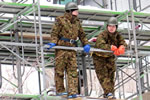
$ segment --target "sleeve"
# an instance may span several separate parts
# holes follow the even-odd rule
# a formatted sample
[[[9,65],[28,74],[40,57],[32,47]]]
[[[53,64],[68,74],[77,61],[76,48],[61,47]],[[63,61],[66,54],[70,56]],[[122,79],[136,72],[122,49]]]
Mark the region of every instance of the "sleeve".
[[[108,44],[107,43],[105,35],[102,34],[104,33],[100,33],[100,34],[97,39],[96,41],[96,45],[95,43],[96,48],[104,49],[105,50],[111,50],[111,46],[112,45]]]
[[[59,18],[56,18],[55,24],[53,25],[51,33],[51,37],[50,42],[52,43],[56,43],[56,45],[59,39],[59,34],[61,30],[61,22]]]
[[[82,27],[80,21],[79,23],[79,32],[78,36],[83,45],[83,46],[87,44],[88,44],[88,39],[87,39],[84,31]]]
[[[107,37],[102,33],[101,32],[96,41],[95,48],[97,48],[105,50],[111,50],[111,45],[107,43],[106,39],[107,41]],[[109,57],[113,56],[113,53],[109,52],[93,52],[98,56],[105,57]]]
[[[123,36],[122,37],[119,33],[117,37],[118,41],[118,45],[120,46],[121,45],[125,45],[123,46],[127,47],[127,44],[124,39]]]

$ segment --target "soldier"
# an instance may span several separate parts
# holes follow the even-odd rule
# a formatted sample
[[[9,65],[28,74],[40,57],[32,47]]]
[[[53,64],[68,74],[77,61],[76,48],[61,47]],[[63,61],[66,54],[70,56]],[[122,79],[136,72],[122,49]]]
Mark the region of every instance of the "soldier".
[[[125,41],[122,36],[121,36],[117,30],[118,26],[118,23],[116,18],[115,17],[111,17],[108,21],[107,25],[107,29],[103,31],[103,32],[99,34],[97,39],[96,41],[95,48],[99,48],[101,49],[114,51],[112,53],[100,52],[94,52],[93,57],[93,61],[95,68],[98,79],[104,91],[104,97],[107,98],[115,98],[114,95],[114,90],[115,80],[114,80],[116,68],[115,61],[115,55],[117,56],[125,53],[125,48],[127,45]]]
[[[90,47],[90,46],[86,37],[80,22],[77,16],[78,16],[78,8],[77,4],[73,2],[70,2],[65,5],[65,14],[56,18],[56,21],[52,29],[51,35],[51,39],[50,43],[47,44],[50,45],[50,49],[51,48],[56,45],[61,46],[75,47],[76,45],[76,40],[79,38],[81,41],[84,47],[84,52],[89,53]],[[56,61],[55,62],[55,77],[56,89],[57,95],[66,95],[66,92],[64,86],[64,71],[66,71],[67,75],[67,80],[68,80],[67,84],[68,90],[68,98],[76,98],[78,93],[78,77],[77,66],[76,55],[76,51],[72,50],[70,50],[56,49],[55,52]]]

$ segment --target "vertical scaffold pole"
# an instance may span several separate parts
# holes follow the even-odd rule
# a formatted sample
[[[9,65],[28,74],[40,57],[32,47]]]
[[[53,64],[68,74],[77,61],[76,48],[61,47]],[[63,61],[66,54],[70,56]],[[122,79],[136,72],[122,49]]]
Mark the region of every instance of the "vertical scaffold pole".
[[[47,96],[46,91],[46,82],[45,84],[46,81],[45,76],[45,72],[44,59],[44,55],[43,48],[44,50],[43,46],[43,42],[42,33],[41,21],[41,17],[40,4],[40,0],[37,0],[38,10],[38,14],[39,28],[40,39],[40,43],[41,57],[41,63],[43,74],[43,84],[44,96],[44,100],[47,100],[46,94]]]
[[[134,15],[133,8],[133,4],[132,0],[130,2],[130,9],[131,13],[132,25],[133,34],[134,42],[135,51],[133,52],[135,52],[136,62],[135,61],[136,71],[137,80],[138,84],[137,82],[138,88],[139,100],[143,100],[142,95],[141,81],[140,78],[140,72],[139,67],[140,69],[139,64],[139,60],[138,56],[137,43],[136,37],[135,24]]]

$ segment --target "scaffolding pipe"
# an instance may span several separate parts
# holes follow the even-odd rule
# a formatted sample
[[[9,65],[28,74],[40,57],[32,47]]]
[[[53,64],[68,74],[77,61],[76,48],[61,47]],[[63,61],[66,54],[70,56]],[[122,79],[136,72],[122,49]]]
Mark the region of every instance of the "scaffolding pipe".
[[[108,5],[108,1],[106,0],[102,0],[103,2],[103,7],[106,9]]]
[[[139,6],[141,12],[141,0],[139,0]]]
[[[117,69],[121,70],[124,73],[129,77],[126,78],[121,81],[124,81],[124,83],[121,84],[121,82],[119,83],[116,86],[118,86],[116,89],[119,88],[122,85],[126,83],[129,81],[128,78],[132,78],[133,80],[137,82],[137,80],[136,80],[133,77],[137,76],[135,74],[136,74],[136,72],[132,73],[131,75],[129,75],[120,69],[120,68]],[[146,70],[146,65],[145,66],[143,66],[143,70]],[[149,90],[148,88],[145,87],[144,88],[146,88],[147,90]],[[143,77],[144,76],[144,74],[141,77]],[[146,74],[149,72],[146,73]],[[144,68],[145,68],[145,69]],[[126,81],[127,80],[127,81]],[[126,81],[126,82],[125,81]],[[119,86],[118,85],[119,85]]]
[[[37,26],[36,22],[37,20],[36,21],[36,16],[35,12],[33,13],[34,17],[34,24],[35,38],[35,45],[39,45],[38,44],[37,41],[37,28],[36,30]],[[40,71],[39,70],[40,68],[38,66],[38,74],[39,88],[39,93],[41,96],[41,82]],[[36,46],[36,61],[39,62],[38,57],[38,47]],[[35,11],[35,7],[33,7],[34,12]],[[35,0],[33,0],[33,3],[35,3]]]
[[[22,26],[22,22],[21,24],[21,43],[23,43],[23,37]],[[25,72],[25,65],[24,61],[22,61],[23,63],[23,71],[21,76],[23,77],[23,76]],[[24,53],[24,47],[22,45],[22,58],[25,59],[24,56],[25,58]],[[21,21],[22,21],[22,20],[21,19]]]
[[[82,64],[83,70],[82,68],[83,77],[83,81],[84,91],[84,95],[87,96],[88,96],[88,83],[87,78],[86,65],[86,59],[84,54],[83,53],[81,58],[82,60]]]
[[[119,71],[117,69],[116,74],[116,78],[118,83],[120,83],[119,75]],[[119,93],[119,98],[121,98],[121,91],[120,86],[118,91]]]
[[[16,65],[17,69],[17,77],[18,87],[18,91],[19,93],[23,93],[22,82],[21,69],[21,59],[20,61],[19,57],[16,56],[16,61],[17,61]],[[14,31],[15,42],[19,42],[19,38],[17,29],[18,27],[17,23],[15,24],[14,25],[14,29],[13,33]],[[17,46],[15,46],[15,48],[16,54],[20,56],[20,50],[18,49],[21,49]],[[15,16],[15,15],[14,14],[14,16]],[[17,21],[17,18],[16,19]]]
[[[138,55],[137,44],[136,35],[135,26],[134,15],[133,10],[131,10],[132,24],[133,33],[134,39],[135,52],[136,60],[136,64],[135,62],[136,66],[136,70],[137,74],[136,72],[138,81],[138,87],[139,99],[142,100],[143,100],[142,93],[141,84],[140,75],[140,71],[139,67],[140,69],[139,64],[139,60]]]
[[[82,47],[70,47],[60,46],[56,46],[52,48],[55,49],[62,49],[71,50],[80,51],[84,51],[84,48]],[[91,52],[95,51],[98,52],[107,52],[111,53],[112,51],[100,49],[95,48],[91,48],[90,51]],[[49,48],[49,46],[47,45],[45,45],[44,48]]]
[[[14,52],[6,46],[2,44],[0,44],[1,46],[5,48],[17,57],[24,61],[26,63],[30,65],[31,66],[33,66],[33,64],[20,57],[19,55]],[[35,66],[35,68],[36,68],[36,67]]]
[[[115,9],[117,12],[117,0],[115,0]]]
[[[0,42],[0,44],[4,45],[17,46],[33,47],[35,48],[36,46],[39,47],[41,46],[37,44],[38,45],[34,44],[26,43],[22,43],[8,42]],[[84,50],[83,47],[70,47],[60,46],[56,46],[51,49],[64,49],[69,50],[82,51]],[[90,51],[91,52],[95,52],[93,51],[98,52],[107,52],[111,53],[112,51],[100,49],[95,48],[91,48]],[[146,56],[150,55],[150,53],[148,52],[139,52],[139,54],[144,55],[148,55]],[[133,54],[134,52],[129,50],[124,53],[126,54]],[[48,45],[44,45],[43,49],[44,47],[46,51],[46,48],[50,48],[49,47]]]
[[[18,88],[18,86],[13,83],[6,78],[2,76],[1,77],[9,83],[16,88]]]
[[[0,44],[13,46],[19,46],[30,47],[34,47],[39,46],[39,45],[28,43],[22,43],[10,42],[0,42]]]
[[[0,64],[0,89],[2,86],[2,73],[1,66],[1,62]]]
[[[115,14],[113,15],[119,14],[119,15],[124,13],[125,12],[113,11],[109,10],[111,11],[102,10],[100,9],[101,10],[89,9],[84,9],[80,8],[79,11],[80,12],[81,11],[82,13],[82,11],[94,13],[94,12],[98,14],[100,13],[109,14]],[[32,4],[26,4],[12,3],[8,3],[4,2],[6,3],[0,2],[0,4],[5,5],[7,5],[14,6],[12,5],[16,6],[20,7],[20,6],[24,7],[25,6],[32,7]],[[55,9],[64,10],[64,7],[60,6],[62,7],[58,6],[57,7],[55,6],[50,5],[50,6],[41,5],[40,8],[44,8]],[[132,12],[135,14],[133,15],[146,16],[150,16],[150,13],[136,12]],[[103,0],[106,1],[108,0]]]
[[[146,74],[147,83],[147,87],[150,87],[149,82],[149,76],[150,75]],[[146,73],[148,73],[148,64],[150,64],[146,61]],[[146,59],[147,61],[147,57],[145,57],[145,61]]]
[[[91,67],[91,63],[90,65],[91,62],[90,59],[90,55],[88,55],[88,59],[89,71],[90,84],[90,87],[91,85],[90,91],[88,95],[89,97],[91,95],[93,88],[92,76],[91,69],[92,71]]]
[[[112,0],[110,0],[110,5],[112,11],[113,9],[113,4]]]
[[[43,45],[42,31],[41,21],[41,17],[40,4],[40,0],[37,0],[38,12],[39,28],[40,39],[40,43],[41,57],[41,63],[43,74],[43,86],[44,96],[44,100],[47,100],[46,95],[47,97],[46,86],[46,82],[45,84],[46,81],[45,76],[45,72],[44,59],[44,52],[43,48],[44,50]]]
[[[0,30],[0,32],[4,32],[5,31],[10,27],[15,24],[19,21],[25,17],[25,14],[27,16],[34,12],[34,9],[32,12],[32,8],[30,12],[30,8],[28,12],[24,14],[24,16],[19,19],[16,20],[16,18],[17,18],[19,14],[15,16],[14,17],[10,22],[13,21],[15,22],[11,23],[8,24]],[[22,11],[21,10],[21,12],[22,12]]]
[[[19,93],[23,93],[22,82],[21,69],[21,63],[19,58],[17,57],[16,56],[17,64],[16,63],[17,71],[17,75],[18,85],[18,89]],[[16,52],[19,56],[20,54],[19,49],[20,48],[16,47]]]
[[[122,86],[123,98],[125,98],[125,95],[124,84],[121,84],[124,86]],[[121,72],[121,78],[122,76],[121,80],[122,78],[121,82],[123,83],[123,72]]]

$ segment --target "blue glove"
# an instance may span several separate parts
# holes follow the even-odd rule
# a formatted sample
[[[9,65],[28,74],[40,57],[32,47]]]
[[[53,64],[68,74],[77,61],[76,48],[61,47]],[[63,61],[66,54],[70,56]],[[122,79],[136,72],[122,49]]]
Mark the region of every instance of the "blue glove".
[[[90,45],[88,44],[84,46],[84,51],[85,53],[89,53],[90,49]]]
[[[46,45],[49,45],[49,48],[46,49],[50,49],[55,46],[56,46],[56,43],[49,43]]]

